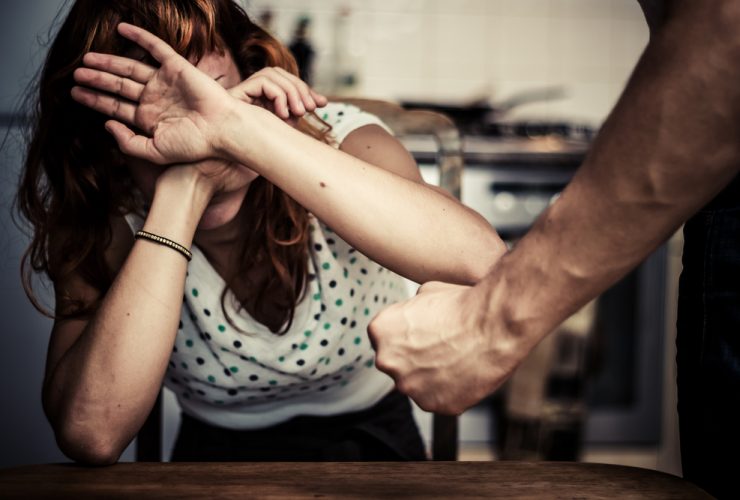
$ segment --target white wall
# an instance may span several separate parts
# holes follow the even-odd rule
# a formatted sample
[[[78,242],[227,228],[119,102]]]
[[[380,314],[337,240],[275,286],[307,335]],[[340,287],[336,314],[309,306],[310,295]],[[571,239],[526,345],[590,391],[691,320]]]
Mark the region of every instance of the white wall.
[[[648,39],[648,32],[637,1],[631,0],[245,0],[247,11],[256,19],[267,7],[274,12],[273,33],[285,42],[289,42],[295,21],[299,16],[307,15],[312,19],[311,38],[317,52],[317,88],[332,91],[332,66],[335,59],[334,26],[340,9],[348,9],[348,51],[357,69],[359,84],[351,92],[355,94],[390,99],[432,99],[462,102],[479,98],[491,98],[496,103],[522,90],[561,85],[569,97],[555,102],[527,106],[517,111],[518,115],[574,119],[599,124],[613,106]]]

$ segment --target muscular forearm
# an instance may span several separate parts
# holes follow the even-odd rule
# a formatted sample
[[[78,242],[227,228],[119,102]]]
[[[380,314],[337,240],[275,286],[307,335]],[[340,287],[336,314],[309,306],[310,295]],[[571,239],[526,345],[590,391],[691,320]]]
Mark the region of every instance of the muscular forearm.
[[[452,199],[420,183],[407,179],[330,147],[294,130],[261,109],[244,107],[232,129],[225,133],[224,154],[235,161],[248,165],[286,192],[328,225],[344,239],[377,262],[415,281],[442,280],[459,283],[471,283],[479,280],[505,250],[503,243],[483,218]]]
[[[84,461],[107,462],[114,461],[137,432],[149,412],[158,392],[171,351],[180,315],[186,266],[186,260],[171,249],[138,239],[97,311],[75,342],[59,360],[45,383],[44,397],[45,407],[62,449],[72,458]],[[184,190],[158,190],[144,226],[145,230],[162,235],[189,246],[204,205],[196,203]]]
[[[676,1],[663,27],[654,34],[620,101],[604,125],[586,161],[559,200],[540,219],[512,253],[501,260],[481,290],[500,303],[492,311],[507,310],[509,324],[532,335],[544,335],[575,310],[632,269],[737,174],[740,163],[740,85],[740,47],[738,2],[702,2]],[[503,282],[514,288],[502,297],[496,292]]]
[[[706,1],[676,0],[667,12],[665,28],[654,35],[625,92],[603,128],[586,161],[566,190],[511,252],[503,255],[483,281],[470,288],[435,285],[423,287],[415,298],[388,308],[372,321],[369,332],[377,350],[376,366],[394,377],[398,387],[428,411],[458,414],[498,388],[532,349],[565,318],[632,268],[737,174],[740,157],[737,138],[740,131],[740,70],[739,37],[740,2],[733,0]],[[660,14],[651,19],[659,23]]]

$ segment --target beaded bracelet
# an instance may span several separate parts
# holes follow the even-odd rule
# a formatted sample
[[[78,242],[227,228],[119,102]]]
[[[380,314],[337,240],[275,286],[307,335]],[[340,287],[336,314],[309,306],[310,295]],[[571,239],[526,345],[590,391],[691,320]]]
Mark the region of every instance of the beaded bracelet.
[[[168,247],[180,253],[189,261],[192,259],[192,253],[185,247],[174,241],[164,237],[141,230],[139,230],[135,235],[135,239],[145,239]]]

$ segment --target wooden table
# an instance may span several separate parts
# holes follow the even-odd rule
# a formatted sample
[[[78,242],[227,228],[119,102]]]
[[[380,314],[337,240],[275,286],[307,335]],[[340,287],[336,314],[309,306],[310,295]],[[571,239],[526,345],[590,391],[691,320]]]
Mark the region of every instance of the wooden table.
[[[27,466],[0,470],[0,498],[151,498],[412,498],[416,497],[435,498],[483,497],[492,498],[620,498],[712,498],[697,487],[675,476],[644,469],[609,465],[580,463],[499,461],[491,462],[333,463],[124,463],[102,468],[91,468],[68,464]]]

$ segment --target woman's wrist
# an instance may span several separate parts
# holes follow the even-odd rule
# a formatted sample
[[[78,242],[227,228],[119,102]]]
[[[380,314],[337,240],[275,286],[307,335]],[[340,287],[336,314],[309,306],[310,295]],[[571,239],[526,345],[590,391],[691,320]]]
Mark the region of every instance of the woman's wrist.
[[[214,132],[211,143],[217,157],[236,163],[244,164],[252,168],[253,150],[259,136],[272,120],[281,121],[270,112],[258,106],[250,105],[234,99],[234,105],[219,123],[218,127]]]
[[[171,239],[186,247],[190,246],[196,229],[203,213],[213,195],[213,189],[211,184],[203,180],[201,175],[194,169],[187,166],[172,166],[162,173],[156,183],[155,192],[144,227],[146,231]]]

